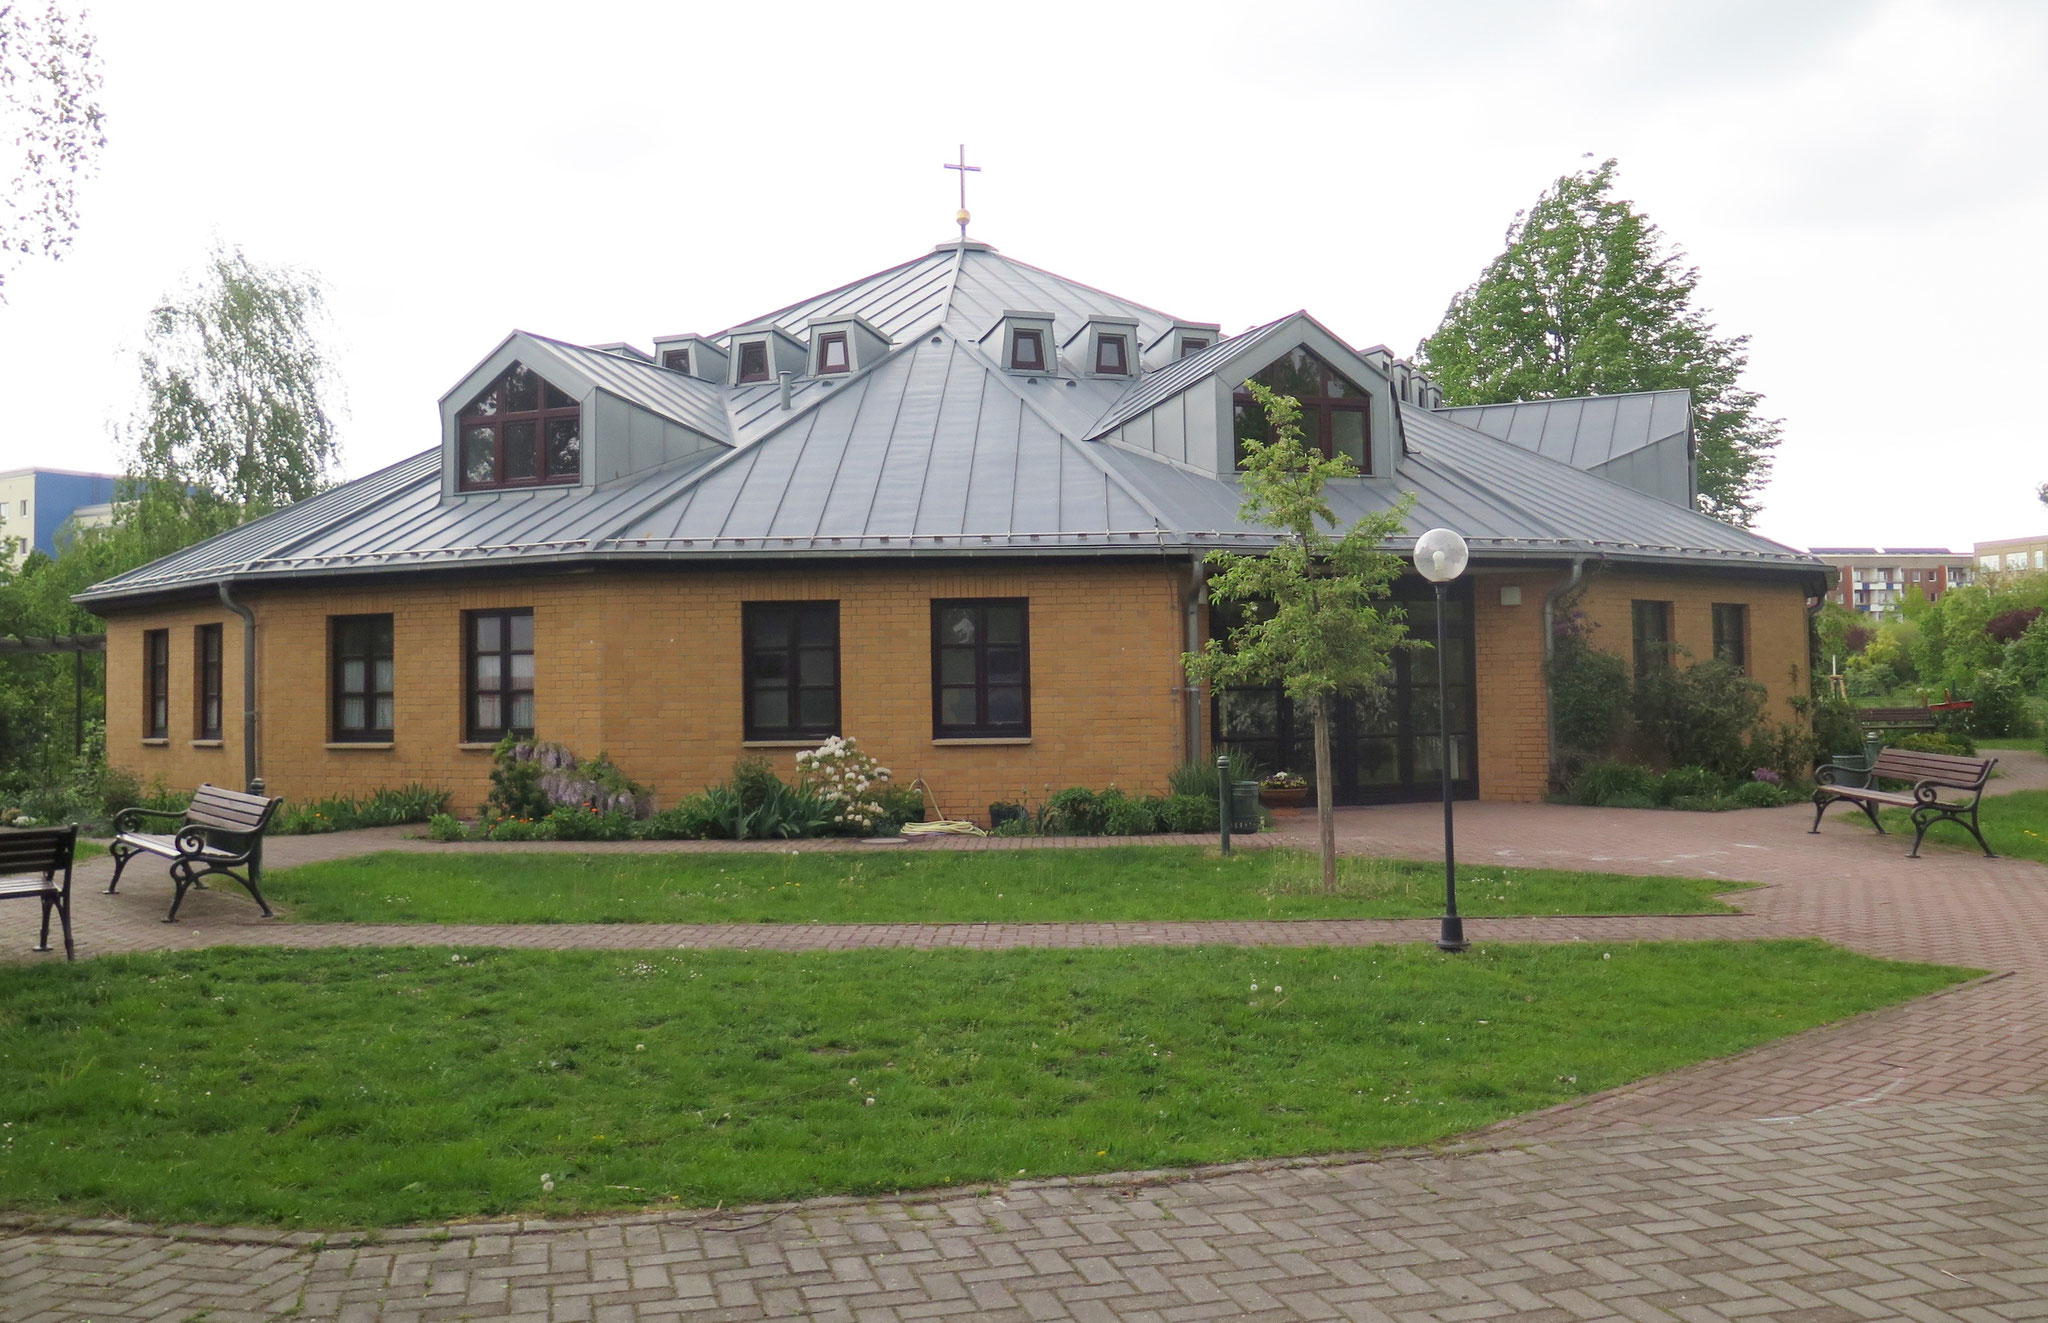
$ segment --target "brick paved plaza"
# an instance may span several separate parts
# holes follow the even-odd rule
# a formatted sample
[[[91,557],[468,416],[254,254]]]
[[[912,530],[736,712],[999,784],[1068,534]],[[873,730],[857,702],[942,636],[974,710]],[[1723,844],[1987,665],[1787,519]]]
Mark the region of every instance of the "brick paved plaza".
[[[2009,1320],[2048,1316],[2048,939],[2048,867],[1946,849],[1908,861],[1904,843],[1841,818],[1809,837],[1810,808],[1713,815],[1486,804],[1460,808],[1461,860],[1757,880],[1739,916],[1467,921],[1475,941],[1818,936],[1871,954],[1985,967],[1992,976],[1937,995],[1496,1127],[1457,1150],[1021,1185],[983,1193],[593,1220],[385,1232],[360,1244],[275,1233],[101,1225],[17,1226],[0,1239],[0,1323],[86,1319],[595,1319],[1590,1319]],[[140,870],[119,898],[96,895],[108,865],[81,868],[80,955],[233,943],[840,947],[1386,942],[1433,937],[1430,922],[854,926],[393,928],[262,924],[245,898],[225,890],[193,897],[182,926],[159,925],[166,888]],[[1439,848],[1432,809],[1407,806],[1344,812],[1345,850],[1424,858]],[[276,841],[273,865],[369,848],[446,849],[389,832]],[[2048,758],[2004,753],[2004,790],[2048,784]],[[1292,823],[1275,837],[1299,842],[1310,828]]]

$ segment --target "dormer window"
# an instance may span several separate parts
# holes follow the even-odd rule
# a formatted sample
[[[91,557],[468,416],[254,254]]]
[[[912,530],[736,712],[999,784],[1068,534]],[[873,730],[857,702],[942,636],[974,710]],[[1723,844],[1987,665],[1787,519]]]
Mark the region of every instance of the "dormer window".
[[[1141,361],[1146,368],[1156,370],[1203,352],[1223,340],[1220,324],[1176,321],[1170,324],[1165,332],[1144,346]]]
[[[1300,425],[1305,445],[1327,457],[1343,454],[1354,462],[1360,476],[1374,473],[1370,419],[1371,400],[1368,393],[1307,347],[1298,347],[1252,377],[1274,391],[1294,397],[1302,407]],[[1234,396],[1234,418],[1238,463],[1244,458],[1244,443],[1248,438],[1270,443],[1271,431],[1264,411],[1247,391]]]
[[[581,475],[581,410],[578,401],[552,386],[523,364],[517,362],[460,412],[457,420],[459,484],[464,491],[579,482]]]
[[[1126,335],[1105,333],[1098,337],[1096,346],[1095,371],[1098,375],[1128,375],[1128,341]]]
[[[767,382],[770,378],[768,348],[766,342],[754,341],[739,345],[738,382],[742,384]]]
[[[1014,371],[1041,372],[1046,369],[1044,346],[1044,331],[1037,329],[1019,329],[1013,333],[1009,366]]]
[[[850,371],[850,363],[847,334],[843,332],[831,332],[819,337],[817,370],[819,374],[842,374]]]
[[[676,348],[663,351],[660,363],[664,368],[686,374],[690,372],[690,354],[688,348]]]
[[[1185,358],[1190,357],[1207,349],[1211,343],[1208,339],[1200,337],[1186,337],[1181,340],[1179,358]]]

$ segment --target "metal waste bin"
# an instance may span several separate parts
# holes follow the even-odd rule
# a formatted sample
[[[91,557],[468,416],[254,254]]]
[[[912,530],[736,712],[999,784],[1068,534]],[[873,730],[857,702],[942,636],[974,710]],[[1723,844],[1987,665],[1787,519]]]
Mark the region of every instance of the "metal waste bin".
[[[1259,807],[1260,782],[1254,781],[1238,781],[1232,783],[1232,817],[1231,830],[1235,833],[1254,833],[1260,828]]]
[[[1868,788],[1870,779],[1868,773],[1873,761],[1867,754],[1860,753],[1835,753],[1829,761],[1841,771],[1840,784],[1854,788]]]

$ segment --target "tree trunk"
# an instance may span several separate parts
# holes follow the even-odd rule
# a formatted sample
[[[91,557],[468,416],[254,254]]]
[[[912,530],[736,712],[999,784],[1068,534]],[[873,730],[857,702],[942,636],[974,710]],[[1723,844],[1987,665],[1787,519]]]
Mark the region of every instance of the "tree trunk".
[[[1338,890],[1336,864],[1333,794],[1333,761],[1330,737],[1330,698],[1326,695],[1318,697],[1314,705],[1313,726],[1316,793],[1322,889],[1325,894],[1335,894]]]

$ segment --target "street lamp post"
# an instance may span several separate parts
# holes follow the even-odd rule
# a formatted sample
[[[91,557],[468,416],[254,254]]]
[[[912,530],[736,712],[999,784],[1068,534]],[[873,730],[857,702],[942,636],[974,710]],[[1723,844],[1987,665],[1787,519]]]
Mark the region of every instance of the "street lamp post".
[[[1437,945],[1443,951],[1462,951],[1468,947],[1457,906],[1456,894],[1451,761],[1452,742],[1449,728],[1445,658],[1446,587],[1466,570],[1470,552],[1463,538],[1449,529],[1437,528],[1424,533],[1416,542],[1413,559],[1418,572],[1434,586],[1436,609],[1436,664],[1438,682],[1441,789],[1443,803],[1446,905]]]

